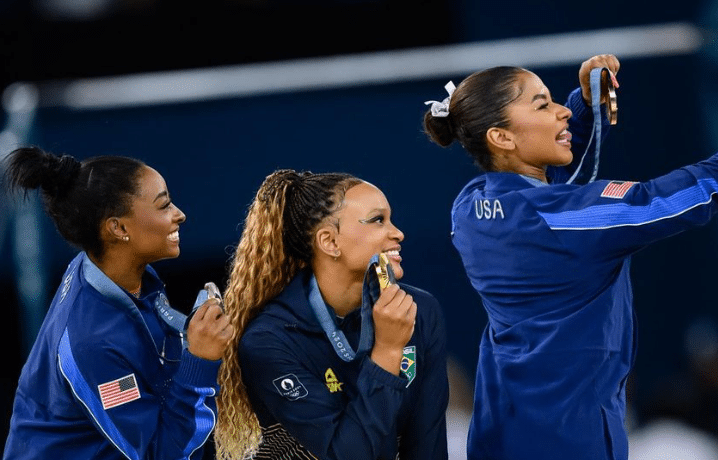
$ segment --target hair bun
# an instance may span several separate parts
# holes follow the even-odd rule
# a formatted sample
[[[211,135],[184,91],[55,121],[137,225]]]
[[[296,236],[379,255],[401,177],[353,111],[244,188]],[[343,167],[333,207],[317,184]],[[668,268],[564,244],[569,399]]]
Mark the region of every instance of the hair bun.
[[[80,171],[82,164],[74,158],[67,155],[60,157],[36,147],[23,147],[12,151],[10,163],[11,173],[9,177],[11,188],[20,187],[27,189],[34,189],[41,188],[46,195],[53,197],[63,196],[70,190]]]
[[[453,143],[456,137],[452,124],[452,119],[448,116],[440,117],[434,116],[430,110],[425,113],[424,122],[424,128],[425,132],[433,142],[442,147],[447,147]]]
[[[59,160],[57,170],[57,174],[61,176],[65,176],[73,181],[79,174],[82,166],[82,163],[73,157],[69,155],[63,155]]]
[[[47,154],[47,173],[43,179],[41,185],[42,189],[47,193],[54,196],[64,196],[72,188],[75,181],[80,172],[82,166],[81,162],[69,155],[64,155],[60,157],[51,154]]]

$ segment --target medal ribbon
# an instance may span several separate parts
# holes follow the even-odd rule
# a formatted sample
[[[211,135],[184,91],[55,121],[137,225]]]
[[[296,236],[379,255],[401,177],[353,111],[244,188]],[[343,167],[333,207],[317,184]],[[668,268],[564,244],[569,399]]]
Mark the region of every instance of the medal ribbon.
[[[358,348],[356,353],[344,334],[337,326],[330,312],[330,307],[323,300],[316,278],[313,274],[310,281],[308,300],[316,317],[338,356],[345,362],[350,362],[356,359],[360,359],[370,351],[373,346],[374,336],[374,328],[372,314],[374,304],[378,298],[380,293],[379,282],[374,267],[379,261],[377,253],[371,260],[365,273],[362,292],[361,319],[361,328]]]
[[[599,165],[599,159],[601,143],[602,120],[600,111],[601,105],[600,101],[601,95],[601,76],[604,71],[609,72],[609,68],[595,68],[590,71],[591,104],[593,115],[593,129],[586,149],[575,171],[566,183],[571,184],[575,179],[580,171],[584,160],[589,151],[592,139],[595,139],[595,157],[594,168],[589,183],[594,181],[597,176]],[[610,97],[607,93],[606,98]],[[610,78],[610,74],[606,78]]]

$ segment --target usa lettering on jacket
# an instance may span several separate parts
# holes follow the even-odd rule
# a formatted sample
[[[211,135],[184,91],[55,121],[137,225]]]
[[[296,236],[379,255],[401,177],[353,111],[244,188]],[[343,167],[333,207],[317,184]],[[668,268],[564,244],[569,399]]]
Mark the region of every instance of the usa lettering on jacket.
[[[477,219],[481,220],[486,219],[496,219],[499,215],[501,219],[505,218],[501,203],[498,199],[488,200],[490,199],[484,199],[480,200],[476,199],[474,203],[475,212]]]

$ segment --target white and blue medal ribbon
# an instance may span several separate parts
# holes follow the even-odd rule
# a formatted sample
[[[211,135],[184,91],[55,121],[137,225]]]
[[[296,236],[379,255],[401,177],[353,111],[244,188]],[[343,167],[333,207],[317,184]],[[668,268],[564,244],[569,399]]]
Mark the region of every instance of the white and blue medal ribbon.
[[[597,176],[599,165],[599,159],[602,135],[601,102],[600,104],[602,89],[601,79],[604,71],[610,74],[610,69],[605,68],[595,68],[590,71],[591,104],[593,115],[593,128],[585,151],[573,175],[565,183],[570,184],[575,180],[579,173],[583,164],[584,159],[589,152],[592,140],[595,140],[595,160],[592,175],[588,182],[593,182]],[[609,98],[611,97],[608,93],[605,97]],[[607,75],[607,82],[611,75]],[[616,115],[612,113],[612,118]],[[612,124],[616,122],[612,120]]]
[[[365,273],[362,293],[361,318],[361,327],[358,348],[355,353],[353,348],[349,343],[344,333],[338,328],[334,319],[330,313],[329,306],[325,303],[318,286],[316,278],[313,274],[310,279],[308,301],[316,317],[338,356],[345,362],[350,362],[356,359],[360,359],[370,351],[373,346],[374,338],[374,328],[372,314],[373,306],[380,294],[379,282],[373,267],[378,263],[378,255],[374,255],[371,260]]]

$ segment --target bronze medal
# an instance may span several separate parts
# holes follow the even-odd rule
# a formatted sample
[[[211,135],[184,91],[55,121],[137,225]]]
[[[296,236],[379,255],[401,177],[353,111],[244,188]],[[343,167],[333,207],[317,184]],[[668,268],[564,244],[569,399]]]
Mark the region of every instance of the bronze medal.
[[[616,91],[608,69],[604,69],[605,77],[602,83],[602,93],[606,95],[606,115],[611,125],[617,125],[617,113],[618,109]]]

